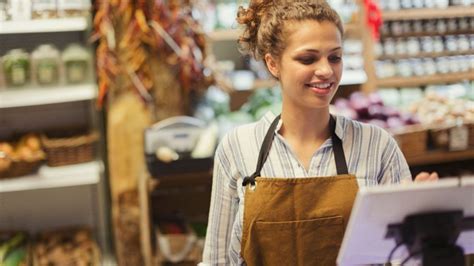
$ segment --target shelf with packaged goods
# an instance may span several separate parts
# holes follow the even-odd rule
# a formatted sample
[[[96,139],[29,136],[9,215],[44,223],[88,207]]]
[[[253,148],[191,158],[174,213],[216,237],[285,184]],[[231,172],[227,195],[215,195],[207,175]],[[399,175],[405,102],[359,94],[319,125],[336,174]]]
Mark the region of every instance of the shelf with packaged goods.
[[[400,38],[415,37],[432,36],[436,36],[457,35],[463,35],[474,34],[474,29],[464,29],[466,30],[447,31],[441,32],[443,31],[435,31],[437,32],[432,31],[412,32],[406,32],[398,34],[387,34],[381,33],[381,37],[382,39],[389,38]]]
[[[407,9],[403,9],[396,11],[382,11],[382,19],[385,21],[410,20],[432,19],[449,18],[474,17],[474,6],[470,6],[451,6],[447,8],[429,8]]]
[[[338,85],[357,85],[362,84],[367,81],[367,76],[365,72],[361,70],[344,70],[343,73],[340,84]],[[273,79],[268,79],[270,80],[258,80],[254,81],[254,83],[251,89],[267,88],[276,86],[278,83],[277,81]]]
[[[0,23],[0,35],[5,34],[15,34],[34,33],[57,32],[62,32],[83,31],[88,28],[88,19],[85,17],[76,17],[74,18],[68,18],[46,19],[31,20],[19,21],[4,21]]]
[[[220,41],[237,41],[242,31],[239,29],[219,29],[214,31],[207,33],[207,35],[210,40],[215,42]],[[352,35],[353,34],[357,34],[360,29],[360,27],[354,22],[352,23],[348,23],[344,25],[344,27],[346,34]]]
[[[7,192],[26,191],[31,190],[55,188],[89,185],[93,185],[99,182],[103,167],[101,162],[96,161],[73,165],[54,167],[49,167],[45,165],[41,166],[37,173],[35,174],[19,177],[0,180],[0,193]]]
[[[438,74],[430,76],[425,76],[403,77],[396,77],[390,78],[378,79],[376,83],[377,87],[381,88],[394,87],[415,87],[424,85],[435,84],[443,84],[450,83],[461,82],[465,80],[474,80],[474,71],[470,71],[468,72],[464,72],[444,74]]]
[[[416,156],[412,156],[406,157],[407,163],[411,166],[427,165],[432,164],[452,162],[457,161],[470,160],[474,160],[474,149],[470,148],[471,149],[460,151],[429,151],[423,154]]]
[[[390,55],[382,55],[377,58],[380,60],[397,60],[401,59],[418,58],[435,58],[447,56],[455,56],[470,55],[474,54],[474,49],[470,49],[472,50],[463,51],[457,50],[459,51],[452,51],[436,52],[430,53],[422,52],[414,54],[410,54]]]
[[[95,98],[97,93],[95,84],[82,84],[80,85],[66,85],[55,87],[48,87],[40,88],[42,87],[19,89],[10,89],[0,90],[0,108],[9,108],[31,106],[69,102],[91,100]]]

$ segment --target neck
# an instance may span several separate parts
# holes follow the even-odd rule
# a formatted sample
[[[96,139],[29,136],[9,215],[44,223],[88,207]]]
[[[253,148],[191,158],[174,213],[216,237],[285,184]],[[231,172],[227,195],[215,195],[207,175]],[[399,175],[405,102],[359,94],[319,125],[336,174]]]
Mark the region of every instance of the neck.
[[[284,105],[281,117],[283,123],[280,134],[286,138],[289,138],[300,141],[304,143],[322,143],[330,136],[329,121],[330,116],[328,108],[315,109],[309,110],[286,110]]]

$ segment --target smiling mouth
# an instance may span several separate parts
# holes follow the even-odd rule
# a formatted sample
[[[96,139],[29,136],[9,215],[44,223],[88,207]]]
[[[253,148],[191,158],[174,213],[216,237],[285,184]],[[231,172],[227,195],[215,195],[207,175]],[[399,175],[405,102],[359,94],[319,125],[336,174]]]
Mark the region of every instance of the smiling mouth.
[[[332,87],[333,83],[331,82],[325,82],[323,83],[312,83],[306,84],[306,86],[319,90],[328,90]]]

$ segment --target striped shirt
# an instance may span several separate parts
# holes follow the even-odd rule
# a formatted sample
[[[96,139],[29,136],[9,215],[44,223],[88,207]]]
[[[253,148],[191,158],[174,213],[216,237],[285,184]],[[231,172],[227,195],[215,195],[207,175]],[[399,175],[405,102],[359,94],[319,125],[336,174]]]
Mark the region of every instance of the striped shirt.
[[[266,133],[275,116],[270,112],[257,122],[237,127],[223,138],[216,151],[214,163],[213,181],[209,220],[202,262],[200,265],[241,265],[245,263],[240,255],[243,219],[244,197],[244,189],[241,184],[244,177],[250,175],[255,171],[260,147]],[[407,163],[396,142],[389,133],[382,129],[372,125],[360,123],[341,116],[336,116],[336,133],[342,140],[349,173],[355,175],[359,186],[374,186],[379,184],[398,183],[403,179],[411,180],[411,175]],[[281,119],[276,130],[275,135],[270,152],[261,172],[261,176],[286,178],[291,177],[306,177],[329,176],[337,175],[333,152],[331,138],[327,139],[319,149],[313,154],[308,171],[303,167],[286,141],[278,132],[282,124]]]

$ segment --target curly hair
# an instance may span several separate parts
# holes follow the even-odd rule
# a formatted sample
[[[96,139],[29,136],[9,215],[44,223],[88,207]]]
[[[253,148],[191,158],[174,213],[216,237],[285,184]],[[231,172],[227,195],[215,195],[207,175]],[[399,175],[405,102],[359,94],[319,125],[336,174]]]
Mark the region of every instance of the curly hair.
[[[335,10],[331,8],[327,2],[322,0],[251,0],[248,9],[240,6],[237,15],[237,22],[244,26],[244,31],[238,40],[240,52],[252,55],[257,60],[262,59],[265,54],[269,53],[273,56],[279,58],[284,50],[286,42],[285,35],[285,21],[294,21],[315,20],[319,22],[328,21],[334,23],[342,35],[344,31],[342,22],[339,16]]]

